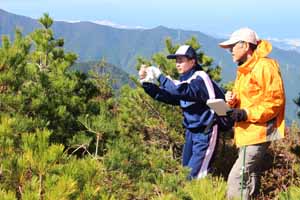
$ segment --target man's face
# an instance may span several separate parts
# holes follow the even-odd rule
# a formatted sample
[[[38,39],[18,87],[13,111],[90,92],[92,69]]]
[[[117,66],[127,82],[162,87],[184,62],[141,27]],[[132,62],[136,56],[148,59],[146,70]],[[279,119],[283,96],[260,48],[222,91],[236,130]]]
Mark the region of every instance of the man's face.
[[[194,64],[195,64],[195,60],[193,59],[189,59],[185,56],[177,56],[176,59],[176,67],[178,71],[179,74],[183,74],[193,68]]]
[[[231,46],[230,45],[229,51],[231,52],[233,61],[237,63],[242,63],[246,61],[247,59],[247,50],[246,43],[241,41],[236,43]]]

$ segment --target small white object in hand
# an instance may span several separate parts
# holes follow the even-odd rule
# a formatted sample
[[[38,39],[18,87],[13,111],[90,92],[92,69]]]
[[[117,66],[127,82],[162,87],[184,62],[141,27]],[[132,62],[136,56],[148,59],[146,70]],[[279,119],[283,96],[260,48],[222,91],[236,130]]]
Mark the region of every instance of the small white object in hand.
[[[147,82],[150,83],[155,83],[157,79],[155,77],[154,73],[152,69],[153,66],[149,67],[147,67],[146,70],[146,76],[145,78],[140,80],[141,83]]]
[[[151,66],[147,68],[147,74],[149,69],[149,72],[151,69],[153,76],[154,79],[158,79],[161,74],[161,72],[159,68],[154,66]]]

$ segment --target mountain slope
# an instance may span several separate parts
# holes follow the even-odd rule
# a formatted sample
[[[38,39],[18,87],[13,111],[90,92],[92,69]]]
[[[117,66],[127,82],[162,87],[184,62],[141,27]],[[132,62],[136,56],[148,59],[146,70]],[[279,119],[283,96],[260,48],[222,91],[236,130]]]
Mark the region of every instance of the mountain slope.
[[[111,84],[113,88],[118,90],[119,89],[125,84],[128,84],[132,86],[134,85],[132,80],[130,79],[130,75],[125,72],[121,69],[111,64],[107,63],[102,67],[99,67],[99,62],[94,61],[91,61],[87,62],[76,63],[72,66],[72,70],[79,70],[85,73],[87,73],[91,70],[97,70],[97,72],[101,75],[105,74],[109,74],[110,76]]]

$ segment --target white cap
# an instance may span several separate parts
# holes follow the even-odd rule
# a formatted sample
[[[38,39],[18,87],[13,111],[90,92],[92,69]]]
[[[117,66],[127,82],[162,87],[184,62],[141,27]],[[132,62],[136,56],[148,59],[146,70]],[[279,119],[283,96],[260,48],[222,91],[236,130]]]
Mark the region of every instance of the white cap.
[[[242,41],[250,43],[257,45],[259,38],[255,31],[249,28],[242,28],[238,30],[237,30],[231,34],[230,39],[225,41],[221,43],[219,43],[219,46],[223,48],[228,48],[232,45],[240,41]]]

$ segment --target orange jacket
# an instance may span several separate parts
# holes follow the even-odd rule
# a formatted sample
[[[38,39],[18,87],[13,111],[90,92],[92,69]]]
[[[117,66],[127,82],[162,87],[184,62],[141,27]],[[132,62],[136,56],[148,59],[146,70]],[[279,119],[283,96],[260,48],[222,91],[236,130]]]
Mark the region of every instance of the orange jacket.
[[[237,146],[241,146],[261,143],[274,140],[279,139],[284,137],[284,131],[285,123],[284,119],[285,105],[285,96],[283,83],[278,63],[275,60],[265,57],[271,52],[272,48],[271,44],[263,39],[258,45],[251,58],[237,68],[237,75],[233,91],[237,96],[237,104],[233,107],[247,109],[248,117],[247,121],[235,123],[235,142]]]

